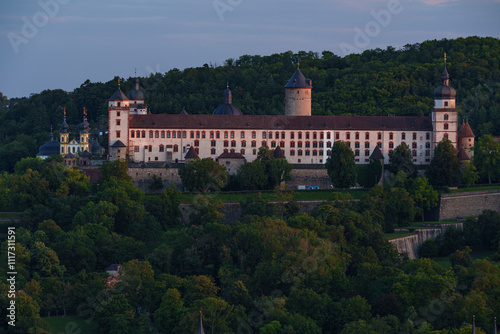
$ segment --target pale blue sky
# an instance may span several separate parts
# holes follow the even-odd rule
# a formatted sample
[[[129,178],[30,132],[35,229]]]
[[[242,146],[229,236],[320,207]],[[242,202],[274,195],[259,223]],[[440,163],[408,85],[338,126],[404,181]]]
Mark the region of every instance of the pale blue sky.
[[[0,92],[9,97],[27,96],[45,89],[62,89],[71,91],[88,79],[92,81],[108,81],[116,75],[123,77],[133,76],[135,66],[140,77],[156,71],[165,72],[173,68],[198,67],[205,63],[222,64],[226,59],[248,54],[268,55],[288,51],[331,51],[342,57],[346,52],[392,46],[398,48],[406,44],[435,39],[480,36],[500,37],[500,0],[243,0],[98,0],[5,0],[0,3],[0,48],[1,52],[0,73]],[[390,17],[382,15],[378,24],[372,13],[390,13]],[[360,38],[358,31],[365,32],[369,29],[367,38]]]

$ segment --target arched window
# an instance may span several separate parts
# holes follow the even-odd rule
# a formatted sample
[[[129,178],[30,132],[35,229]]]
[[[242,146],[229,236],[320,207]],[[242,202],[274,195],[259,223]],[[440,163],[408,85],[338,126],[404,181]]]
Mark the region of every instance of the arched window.
[[[449,115],[448,114],[444,114],[444,120],[448,120],[449,119]]]
[[[245,132],[243,131],[241,131],[240,136],[240,138],[243,138],[241,139],[245,138]]]
[[[152,152],[152,147],[150,144],[148,147],[148,151],[151,152]]]
[[[403,141],[406,140],[406,135],[404,131],[401,135],[401,137]]]
[[[143,129],[142,134],[142,138],[145,138],[146,137],[146,133]]]
[[[173,151],[176,152],[178,152],[178,145],[174,145],[173,147]]]
[[[196,138],[199,139],[200,137],[200,131],[196,131]]]
[[[444,138],[448,139],[449,138],[448,133],[445,133],[444,136]]]
[[[394,147],[394,143],[393,142],[389,142],[389,149],[393,149]]]
[[[246,147],[246,142],[244,139],[241,143],[241,147]]]
[[[417,149],[417,144],[418,143],[414,142],[412,144],[412,149]]]
[[[448,123],[445,123],[444,125],[444,129],[447,130],[448,130],[449,126]]]
[[[131,138],[135,138],[135,131],[131,131]]]
[[[159,148],[159,152],[164,152],[164,145],[160,145]]]
[[[153,138],[153,131],[149,131],[149,138]]]
[[[161,138],[165,138],[165,131],[161,131]]]
[[[358,140],[359,140],[359,132],[356,132],[355,135],[355,139]]]

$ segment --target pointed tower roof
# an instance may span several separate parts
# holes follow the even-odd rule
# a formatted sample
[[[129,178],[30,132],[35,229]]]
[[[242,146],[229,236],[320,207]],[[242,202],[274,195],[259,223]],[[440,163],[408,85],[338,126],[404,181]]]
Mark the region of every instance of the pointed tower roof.
[[[458,159],[462,161],[469,161],[470,159],[470,158],[463,147],[461,147],[457,155]]]
[[[446,52],[444,55],[444,69],[441,75],[442,83],[442,85],[438,87],[434,90],[434,93],[435,99],[446,99],[455,98],[456,94],[456,90],[453,87],[449,86],[449,74],[447,70],[446,61]]]
[[[223,104],[220,105],[214,110],[213,115],[242,115],[242,113],[240,109],[233,104],[232,103],[232,94],[227,83],[227,87],[224,93],[224,100]]]
[[[475,137],[468,122],[463,122],[458,132],[458,137],[464,138],[471,137]]]
[[[193,146],[191,146],[185,156],[185,159],[198,159],[199,157],[195,150]]]
[[[377,146],[376,145],[369,159],[374,160],[383,160],[384,158],[384,157],[379,147]]]
[[[312,88],[311,81],[310,79],[306,79],[305,77],[300,70],[301,69],[297,69],[295,72],[284,87],[287,88]]]
[[[118,79],[118,88],[114,93],[109,99],[109,101],[127,101],[129,100],[125,94],[121,91],[120,86],[120,79]]]
[[[202,321],[202,312],[200,309],[200,322],[197,334],[205,334]]]
[[[283,158],[285,158],[284,151],[278,146],[277,146],[273,153],[274,157],[274,158],[278,159]]]
[[[185,107],[183,107],[183,110],[178,114],[183,115],[188,115],[188,113],[185,109]]]

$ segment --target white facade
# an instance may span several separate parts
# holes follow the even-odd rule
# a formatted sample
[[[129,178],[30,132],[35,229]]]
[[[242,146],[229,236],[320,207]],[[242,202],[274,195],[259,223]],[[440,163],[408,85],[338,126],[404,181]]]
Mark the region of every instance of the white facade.
[[[311,88],[305,87],[289,87],[292,82],[302,82],[302,86],[311,85],[298,70],[285,87],[286,103],[284,116],[246,115],[148,115],[143,99],[131,101],[118,89],[109,101],[109,159],[127,159],[137,162],[182,162],[190,147],[194,147],[200,158],[209,157],[215,159],[224,152],[241,153],[248,163],[256,159],[259,148],[265,145],[274,150],[278,146],[282,149],[287,160],[293,164],[324,164],[329,155],[334,142],[340,140],[348,143],[355,154],[356,164],[369,164],[369,158],[376,146],[380,148],[385,159],[385,164],[389,163],[389,153],[402,143],[406,143],[412,152],[414,163],[418,165],[429,164],[435,147],[443,138],[447,138],[457,147],[458,116],[454,96],[446,98],[440,97],[435,99],[434,108],[428,117],[326,116],[310,116],[311,98]],[[228,124],[235,124],[231,128]]]

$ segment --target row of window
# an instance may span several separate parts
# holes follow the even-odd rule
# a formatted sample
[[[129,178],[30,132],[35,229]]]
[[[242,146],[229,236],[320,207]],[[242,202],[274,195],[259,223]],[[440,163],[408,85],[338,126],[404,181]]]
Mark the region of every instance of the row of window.
[[[223,144],[224,147],[229,147],[229,143],[231,147],[237,147],[237,141],[224,141]],[[313,142],[313,148],[323,148],[323,142]],[[418,147],[417,142],[413,142],[411,148],[415,151]],[[354,149],[360,149],[360,142],[354,142]],[[365,141],[364,146],[365,150],[370,148],[370,143]],[[276,148],[277,143],[275,141],[271,141],[271,148]],[[389,144],[389,149],[394,149],[394,142],[390,141]],[[251,147],[257,147],[257,141],[251,141]],[[305,142],[305,148],[311,148],[311,142]],[[430,142],[426,142],[425,148],[430,150],[431,144]],[[197,147],[199,146],[199,140],[194,140],[194,146]],[[160,152],[164,152],[164,145],[160,145],[159,148]],[[216,142],[214,139],[211,143],[211,147],[216,147]],[[285,142],[278,143],[281,148],[285,148]],[[262,141],[260,146],[267,146],[267,141]],[[290,142],[290,148],[295,148],[295,142]],[[302,142],[297,142],[297,147],[302,149]],[[241,146],[242,148],[246,147],[246,141],[242,141]],[[377,146],[381,149],[382,147],[382,143],[378,141]],[[327,142],[327,147],[330,148],[331,146],[331,142]],[[351,147],[350,141],[345,143],[350,147]],[[144,147],[149,147],[149,151],[151,152],[151,145]],[[179,145],[174,145],[175,148]],[[134,146],[137,148],[138,152],[138,146]],[[402,144],[406,144],[403,141]]]
[[[149,138],[187,138],[187,131],[161,131],[157,130],[155,131],[149,130]],[[189,137],[192,139],[206,139],[206,131],[190,131]],[[146,138],[146,131],[132,130],[131,133],[131,138]],[[221,139],[221,131],[210,131],[209,133],[210,139]],[[230,138],[235,139],[235,131],[224,131],[223,133],[224,139]],[[274,132],[274,139],[286,139],[286,132]],[[273,139],[273,132],[262,132],[262,139]],[[360,140],[360,132],[354,132],[354,140]],[[309,132],[305,132],[305,139],[307,140],[311,138],[311,134]],[[351,132],[346,132],[346,140],[351,140]],[[365,132],[365,140],[370,140],[370,132]],[[394,140],[394,132],[389,132],[389,140]],[[302,132],[297,132],[297,139],[303,139]],[[312,139],[318,139],[318,134],[315,132],[312,133]],[[256,139],[256,131],[252,131],[251,135],[252,139]],[[382,134],[380,131],[377,135],[377,140],[382,140]],[[401,135],[401,140],[406,140],[406,134],[404,131]],[[245,131],[240,131],[240,138],[245,138]],[[295,139],[295,132],[290,132],[290,139]],[[417,133],[412,133],[412,140],[417,140]],[[324,139],[324,134],[322,131],[319,135],[319,139]],[[340,133],[336,132],[336,140],[340,140]],[[330,137],[331,133],[329,131],[326,135],[326,139],[331,139]],[[426,133],[426,140],[430,140],[430,133]],[[448,124],[444,123],[444,129],[448,129]],[[117,131],[117,137],[121,137],[119,135],[120,131]],[[117,125],[119,125],[119,120],[117,120]]]

